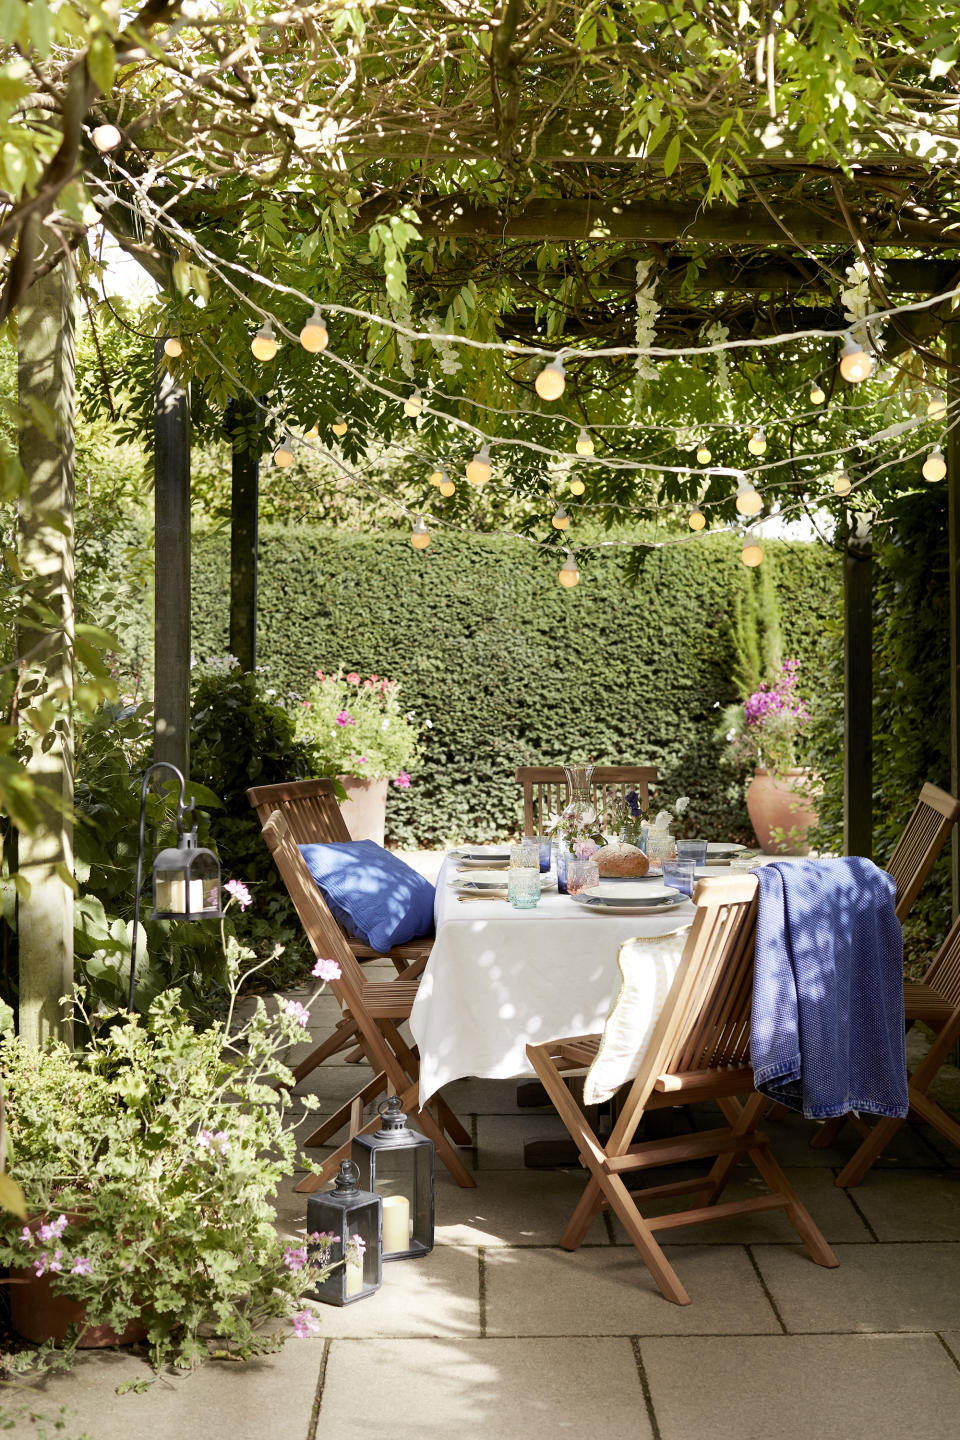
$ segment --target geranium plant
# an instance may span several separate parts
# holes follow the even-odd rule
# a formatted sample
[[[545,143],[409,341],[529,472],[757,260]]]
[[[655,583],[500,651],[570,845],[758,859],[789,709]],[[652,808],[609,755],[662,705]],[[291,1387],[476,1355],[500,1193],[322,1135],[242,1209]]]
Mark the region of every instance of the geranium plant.
[[[723,713],[720,732],[728,743],[728,753],[734,761],[753,765],[779,776],[798,766],[803,733],[810,719],[809,711],[797,688],[799,660],[786,660],[773,682],[762,684],[741,703],[730,706]]]
[[[400,683],[374,674],[363,679],[356,671],[328,673],[317,669],[315,680],[294,708],[296,736],[312,745],[315,751],[340,774],[372,779],[390,778],[395,788],[408,789],[411,782],[410,771],[418,760],[419,727],[415,723],[413,713],[401,710]]]

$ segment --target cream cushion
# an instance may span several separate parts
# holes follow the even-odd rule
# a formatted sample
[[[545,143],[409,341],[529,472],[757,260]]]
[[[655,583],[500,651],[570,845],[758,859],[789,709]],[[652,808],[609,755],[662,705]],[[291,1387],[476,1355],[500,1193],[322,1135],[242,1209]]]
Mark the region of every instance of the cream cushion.
[[[620,946],[618,961],[622,979],[619,994],[606,1020],[599,1049],[584,1081],[584,1104],[593,1105],[609,1100],[621,1086],[635,1077],[646,1055],[656,1024],[668,1001],[679,970],[688,934],[688,927],[674,934],[629,940]]]

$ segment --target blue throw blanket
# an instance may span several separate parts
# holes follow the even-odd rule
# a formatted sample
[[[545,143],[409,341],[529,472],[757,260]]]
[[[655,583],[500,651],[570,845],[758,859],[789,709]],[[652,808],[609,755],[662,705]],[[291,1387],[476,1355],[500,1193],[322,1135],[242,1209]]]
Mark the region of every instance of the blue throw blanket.
[[[751,1053],[756,1089],[812,1119],[827,1119],[854,1111],[901,1118],[908,1113],[901,928],[895,914],[894,878],[866,859],[853,857],[835,861],[773,863],[758,870],[759,894],[752,1018]]]

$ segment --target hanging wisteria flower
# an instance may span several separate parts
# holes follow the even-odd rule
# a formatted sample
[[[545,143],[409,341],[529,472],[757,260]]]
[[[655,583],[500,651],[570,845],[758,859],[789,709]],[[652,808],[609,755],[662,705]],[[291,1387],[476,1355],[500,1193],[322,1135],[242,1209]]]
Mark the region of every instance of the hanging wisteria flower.
[[[321,1327],[315,1316],[309,1310],[304,1310],[293,1316],[291,1322],[292,1327],[295,1337],[303,1339],[310,1338],[319,1332]]]
[[[238,880],[232,879],[225,884],[225,890],[232,898],[236,900],[242,911],[252,904],[252,897],[246,885],[242,882]]]
[[[289,1017],[297,1022],[302,1028],[306,1028],[309,1022],[310,1016],[309,1010],[299,1002],[288,1000],[281,1000],[280,1009]]]
[[[284,1250],[283,1261],[288,1269],[295,1272],[301,1270],[306,1266],[308,1259],[307,1247],[288,1247]]]
[[[331,959],[320,958],[316,962],[311,973],[315,977],[325,982],[334,981],[340,978],[342,972],[338,963]]]

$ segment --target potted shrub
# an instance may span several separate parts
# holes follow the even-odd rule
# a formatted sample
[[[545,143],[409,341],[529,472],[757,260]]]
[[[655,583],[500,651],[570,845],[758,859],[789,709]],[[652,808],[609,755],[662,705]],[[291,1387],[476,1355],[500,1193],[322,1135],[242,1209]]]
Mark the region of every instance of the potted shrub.
[[[53,1346],[64,1341],[67,1357],[79,1345],[143,1339],[153,1365],[192,1366],[211,1354],[243,1358],[280,1347],[288,1327],[266,1324],[294,1316],[294,1334],[306,1334],[313,1321],[309,1311],[297,1312],[301,1295],[317,1280],[304,1248],[278,1238],[270,1201],[282,1177],[293,1170],[295,1137],[285,1121],[292,1075],[281,1060],[286,1047],[303,1036],[308,1008],[286,1000],[272,1015],[258,997],[245,1024],[233,1028],[235,987],[227,1020],[199,1031],[184,1011],[176,989],[158,995],[147,1017],[119,1012],[97,1017],[85,1015],[77,995],[78,1016],[94,1031],[86,1049],[74,1051],[56,1040],[33,1048],[9,1032],[0,1039],[0,1077],[5,1097],[9,1177],[23,1192],[28,1220],[6,1213],[0,1219],[0,1264],[9,1267],[13,1321],[26,1337],[46,1343],[6,1362],[22,1370],[55,1358]],[[226,944],[234,976],[242,956],[234,939]]]
[[[798,764],[803,733],[811,716],[797,689],[798,660],[786,660],[773,682],[760,684],[745,700],[725,710],[721,727],[732,759],[738,762],[753,762],[755,769],[746,793],[747,809],[758,841],[764,853],[809,853],[805,835],[817,822],[816,808],[811,795],[812,784],[809,770]]]
[[[418,760],[418,732],[411,713],[400,710],[400,683],[374,675],[363,678],[356,672],[326,674],[317,669],[315,679],[295,710],[296,737],[310,743],[324,764],[334,769],[346,792],[343,814],[352,839],[371,839],[383,845],[388,784],[400,789],[410,788],[410,770]]]

